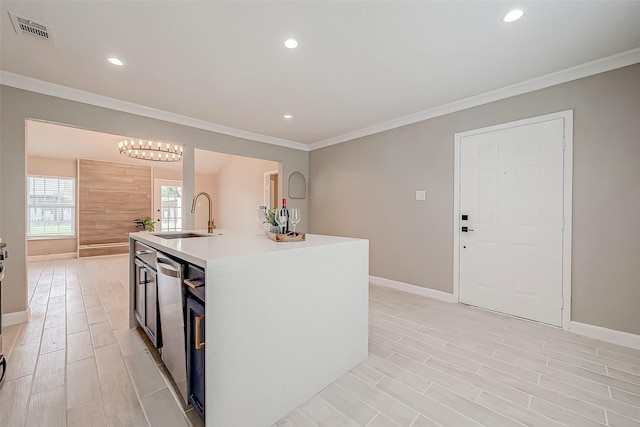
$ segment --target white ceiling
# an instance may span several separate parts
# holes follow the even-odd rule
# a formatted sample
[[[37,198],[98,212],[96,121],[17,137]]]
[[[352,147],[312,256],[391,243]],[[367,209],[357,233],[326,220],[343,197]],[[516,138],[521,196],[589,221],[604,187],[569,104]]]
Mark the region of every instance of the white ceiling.
[[[27,120],[27,151],[30,156],[65,159],[74,159],[78,158],[135,164],[179,171],[182,171],[182,162],[169,163],[140,160],[130,158],[120,155],[118,149],[118,142],[126,137],[64,126],[32,120]],[[195,168],[197,173],[217,174],[226,163],[233,156],[226,154],[202,150],[195,150]]]
[[[200,120],[274,138],[308,144],[318,143],[393,120],[640,47],[640,1],[394,1],[382,2],[310,1],[306,2],[244,1],[1,1],[1,70]],[[9,19],[8,10],[53,27],[53,44],[16,34]],[[523,19],[511,24],[501,23],[500,18],[515,5],[526,11]],[[281,44],[288,36],[298,39],[299,47],[291,51]],[[118,69],[105,61],[109,55],[120,57],[126,65]],[[281,118],[286,112],[294,116],[290,121]]]

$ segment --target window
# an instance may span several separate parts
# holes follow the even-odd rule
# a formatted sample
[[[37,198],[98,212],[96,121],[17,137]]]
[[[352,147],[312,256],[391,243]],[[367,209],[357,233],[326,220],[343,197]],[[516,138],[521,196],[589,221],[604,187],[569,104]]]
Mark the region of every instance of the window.
[[[173,185],[161,185],[160,211],[161,213],[161,231],[181,231],[182,221],[181,222],[182,208],[182,200],[181,193],[182,187]]]
[[[42,177],[38,176],[29,176],[27,184],[27,237],[75,236],[75,178]]]

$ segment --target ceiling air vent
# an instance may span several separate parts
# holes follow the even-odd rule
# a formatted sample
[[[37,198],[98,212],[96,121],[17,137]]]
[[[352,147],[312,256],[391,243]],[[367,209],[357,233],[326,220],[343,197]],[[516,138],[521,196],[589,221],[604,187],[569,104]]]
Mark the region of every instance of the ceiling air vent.
[[[16,14],[12,12],[9,12],[14,28],[17,34],[22,35],[27,35],[44,40],[51,40],[52,36],[52,29],[48,25],[40,23],[28,18]]]

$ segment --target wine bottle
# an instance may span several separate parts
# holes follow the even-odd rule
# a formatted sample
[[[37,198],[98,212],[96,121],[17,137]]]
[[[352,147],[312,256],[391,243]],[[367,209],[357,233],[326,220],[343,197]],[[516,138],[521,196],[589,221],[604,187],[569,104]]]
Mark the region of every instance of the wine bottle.
[[[289,217],[288,210],[286,206],[286,198],[282,198],[282,211],[281,216],[286,216],[286,220],[282,221],[283,225],[283,234],[287,234],[289,231],[289,220],[288,222]]]

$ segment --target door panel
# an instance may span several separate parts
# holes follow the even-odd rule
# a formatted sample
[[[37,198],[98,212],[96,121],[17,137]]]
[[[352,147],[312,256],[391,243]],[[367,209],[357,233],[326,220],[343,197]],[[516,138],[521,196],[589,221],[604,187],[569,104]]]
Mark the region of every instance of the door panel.
[[[561,325],[562,277],[563,164],[563,152],[564,122],[562,118],[523,126],[465,136],[460,141],[460,213],[469,215],[469,220],[461,223],[469,228],[469,232],[460,232],[460,301],[469,304],[555,325]]]
[[[476,194],[482,194],[483,196],[477,200],[477,223],[485,225],[495,225],[497,220],[498,208],[498,174],[496,170],[484,170],[478,171],[477,182],[477,187]]]
[[[204,315],[205,315],[205,306],[199,301],[191,296],[187,297],[187,370],[188,392],[188,403],[191,404],[201,419],[205,419],[205,362],[206,348],[199,343],[206,343]],[[201,332],[198,337],[196,328]]]

